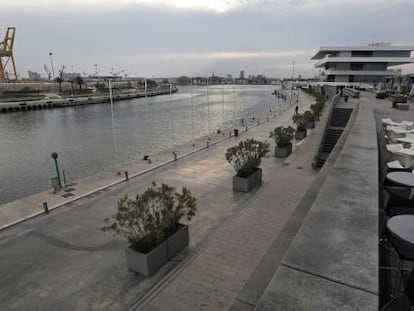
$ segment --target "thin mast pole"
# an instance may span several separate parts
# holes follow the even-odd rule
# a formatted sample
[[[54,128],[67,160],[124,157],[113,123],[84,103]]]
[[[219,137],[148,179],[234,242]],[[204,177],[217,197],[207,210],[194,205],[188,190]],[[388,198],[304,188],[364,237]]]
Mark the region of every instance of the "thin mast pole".
[[[292,77],[291,82],[290,97],[290,107],[292,107],[292,96],[293,86],[294,72],[294,68],[295,62],[293,62]]]
[[[119,163],[118,152],[116,136],[115,130],[114,119],[113,101],[112,88],[112,82],[110,78],[108,83],[109,89],[110,100],[111,110],[111,120],[113,136],[113,142],[114,146],[115,158],[116,165],[120,164]]]

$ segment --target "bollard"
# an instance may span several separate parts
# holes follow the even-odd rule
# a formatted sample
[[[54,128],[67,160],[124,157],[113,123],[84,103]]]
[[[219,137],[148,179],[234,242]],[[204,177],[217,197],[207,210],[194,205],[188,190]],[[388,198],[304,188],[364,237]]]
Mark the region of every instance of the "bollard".
[[[45,212],[47,215],[49,212],[48,206],[47,202],[43,202],[44,213]]]
[[[258,117],[257,121],[257,125],[260,125],[260,122]]]
[[[231,132],[229,132],[229,139],[231,136]]]
[[[177,161],[177,154],[174,150],[173,152],[174,157],[174,161]]]
[[[246,133],[248,131],[248,127],[246,125],[245,129]]]
[[[209,148],[210,144],[209,140],[208,142],[207,140],[206,147]]]
[[[125,171],[125,180],[128,181],[129,181],[129,178],[128,171]]]

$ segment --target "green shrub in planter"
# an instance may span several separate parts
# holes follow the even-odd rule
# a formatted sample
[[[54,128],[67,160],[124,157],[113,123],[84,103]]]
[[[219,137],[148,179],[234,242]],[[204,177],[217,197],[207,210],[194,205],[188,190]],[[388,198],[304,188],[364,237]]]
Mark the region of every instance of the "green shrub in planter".
[[[315,117],[311,110],[306,110],[304,114],[304,118],[306,121],[306,128],[311,129],[313,129],[315,126]]]
[[[324,109],[324,104],[321,103],[321,102],[317,102],[313,104],[310,107],[311,110],[314,116],[317,117],[321,115],[322,113],[323,107]]]
[[[195,215],[196,207],[196,200],[187,188],[183,187],[181,193],[176,191],[174,187],[164,184],[157,186],[154,182],[151,187],[141,194],[137,194],[135,198],[131,199],[126,196],[117,202],[117,212],[110,217],[105,219],[105,226],[101,229],[104,231],[112,231],[116,234],[126,237],[130,248],[141,253],[147,253],[167,239],[168,237],[179,229],[179,221],[182,217],[186,217],[188,221]]]
[[[227,149],[225,156],[227,160],[234,168],[236,172],[236,176],[241,177],[247,177],[254,173],[258,168],[261,162],[261,158],[266,155],[269,151],[269,146],[270,146],[268,142],[263,142],[253,139],[247,139],[242,141],[237,145]]]
[[[270,138],[274,138],[276,145],[281,148],[286,147],[291,143],[295,130],[290,126],[286,127],[280,126],[276,128],[271,132],[270,133]]]
[[[306,131],[306,127],[307,119],[306,119],[304,114],[298,114],[300,113],[293,115],[292,119],[293,121],[296,125],[297,131],[301,132]]]
[[[314,120],[314,114],[311,112],[313,111],[307,110],[304,113],[304,118],[306,122],[306,123],[313,122]]]

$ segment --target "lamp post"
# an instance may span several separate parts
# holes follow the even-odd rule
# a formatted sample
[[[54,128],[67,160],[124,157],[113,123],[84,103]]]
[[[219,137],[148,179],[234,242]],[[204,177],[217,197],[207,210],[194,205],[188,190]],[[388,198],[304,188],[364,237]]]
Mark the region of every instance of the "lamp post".
[[[53,62],[52,55],[53,55],[52,52],[49,52],[49,53],[51,64],[52,69],[53,79],[55,79],[55,75]]]
[[[57,161],[58,155],[56,152],[53,152],[51,155],[51,156],[54,160],[55,162],[55,166],[58,179],[59,184],[59,188],[62,188],[62,185],[60,176],[59,169]]]

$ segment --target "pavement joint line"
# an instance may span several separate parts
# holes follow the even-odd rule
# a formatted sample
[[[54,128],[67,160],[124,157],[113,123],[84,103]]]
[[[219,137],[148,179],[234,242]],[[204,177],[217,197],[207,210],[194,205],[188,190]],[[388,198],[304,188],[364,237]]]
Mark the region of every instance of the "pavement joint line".
[[[342,281],[332,278],[315,273],[309,271],[304,269],[293,266],[290,265],[285,263],[281,263],[280,266],[301,272],[318,278],[322,279],[339,284],[347,287],[365,292],[373,295],[377,296],[380,294],[377,292],[372,291],[361,287],[346,283]]]
[[[190,264],[207,248],[214,238],[215,238],[230,224],[240,215],[247,210],[250,206],[251,201],[255,199],[262,187],[258,187],[246,201],[242,205],[242,206],[231,215],[223,222],[217,226],[213,233],[198,246],[188,255],[175,267],[163,278],[155,284],[145,293],[134,302],[132,302],[128,308],[129,311],[137,311],[142,310],[146,306],[171,282]]]
[[[92,194],[94,194],[105,189],[105,188],[109,188],[127,181],[123,178],[115,181],[111,183],[98,188],[70,199],[57,204],[49,208],[49,211],[51,211],[84,198]],[[4,225],[0,227],[0,231],[4,230],[18,224],[36,217],[47,213],[40,211],[21,218],[10,223]],[[147,169],[129,176],[130,179],[143,175],[162,167],[178,161],[173,160],[166,161]],[[177,160],[181,159],[198,152],[210,148],[206,146],[188,152],[177,157]],[[227,137],[220,140],[214,142],[210,144],[210,147],[218,144],[230,139],[230,138],[235,136]],[[252,129],[264,124],[268,123],[267,121],[259,124],[255,123],[248,129]],[[273,120],[278,118],[281,114],[272,118]],[[240,132],[240,136],[241,135],[247,131],[243,131],[245,132]]]
[[[251,304],[251,303],[244,300],[238,297],[237,296],[235,300],[239,301],[240,302],[249,306],[253,307],[253,308],[257,306],[253,304]]]

